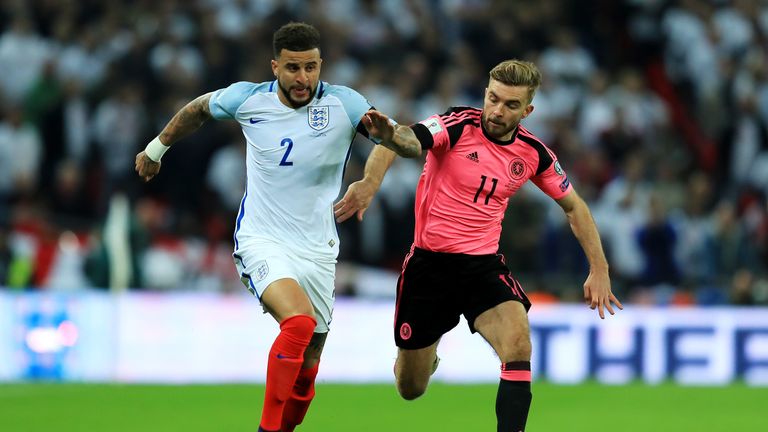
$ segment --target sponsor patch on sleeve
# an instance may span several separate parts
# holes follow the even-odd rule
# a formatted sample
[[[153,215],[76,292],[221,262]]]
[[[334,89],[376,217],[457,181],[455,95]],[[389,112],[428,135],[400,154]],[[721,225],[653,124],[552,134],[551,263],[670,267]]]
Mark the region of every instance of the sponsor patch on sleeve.
[[[560,190],[564,192],[565,191],[567,190],[569,185],[570,185],[569,181],[570,180],[566,177],[560,184],[559,186]]]
[[[434,136],[441,132],[442,128],[439,122],[436,118],[431,118],[421,121],[420,123],[426,126],[429,131]]]
[[[555,161],[554,163],[554,167],[555,171],[558,175],[562,176],[564,173],[560,164],[559,165],[559,161]]]

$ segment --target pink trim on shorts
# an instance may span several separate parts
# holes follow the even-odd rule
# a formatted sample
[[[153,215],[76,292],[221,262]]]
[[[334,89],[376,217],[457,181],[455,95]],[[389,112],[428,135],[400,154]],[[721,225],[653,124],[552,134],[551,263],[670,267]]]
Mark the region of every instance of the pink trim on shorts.
[[[512,291],[517,297],[521,297],[521,296],[516,286],[510,285],[505,276],[506,275],[499,275],[499,279],[512,290]],[[513,281],[514,283],[514,278]]]
[[[409,252],[406,256],[403,263],[398,286],[398,298],[396,304],[394,319],[393,327],[396,326],[400,300],[402,297],[402,289],[405,275],[404,274],[405,270],[410,259],[413,255],[415,246],[413,244]]]

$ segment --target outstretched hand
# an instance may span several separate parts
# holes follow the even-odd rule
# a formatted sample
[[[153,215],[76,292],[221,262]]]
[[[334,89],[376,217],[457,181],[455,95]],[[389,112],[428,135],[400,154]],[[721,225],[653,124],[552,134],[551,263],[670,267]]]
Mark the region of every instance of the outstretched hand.
[[[149,181],[159,172],[161,166],[161,162],[155,162],[148,157],[144,150],[136,155],[135,162],[135,170],[145,183]]]
[[[620,310],[623,310],[623,306],[611,291],[610,280],[607,272],[594,272],[590,271],[589,275],[584,284],[584,299],[587,305],[593,310],[597,308],[601,319],[605,318],[604,308],[612,315],[616,314],[611,303],[617,306]]]
[[[382,140],[383,141],[388,141],[392,139],[395,130],[394,126],[390,123],[390,119],[384,114],[375,110],[370,110],[362,117],[362,121],[368,132],[370,137]]]
[[[370,182],[364,179],[350,184],[343,198],[334,205],[334,213],[337,222],[341,223],[356,214],[358,221],[362,221],[363,215],[370,204],[378,188]]]

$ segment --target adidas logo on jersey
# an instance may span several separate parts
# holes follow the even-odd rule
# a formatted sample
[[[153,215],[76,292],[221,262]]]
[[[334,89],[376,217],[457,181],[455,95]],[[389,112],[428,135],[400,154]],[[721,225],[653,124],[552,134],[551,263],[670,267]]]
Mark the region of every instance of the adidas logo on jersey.
[[[466,158],[473,161],[477,163],[479,163],[479,159],[478,154],[477,152],[473,152],[467,155],[466,154]]]

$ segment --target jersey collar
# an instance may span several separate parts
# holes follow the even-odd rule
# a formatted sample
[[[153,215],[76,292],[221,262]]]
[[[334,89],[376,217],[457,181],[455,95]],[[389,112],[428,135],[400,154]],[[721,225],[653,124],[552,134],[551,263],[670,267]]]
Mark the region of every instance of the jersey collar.
[[[499,145],[504,146],[512,144],[516,140],[519,129],[519,123],[516,127],[510,139],[505,141],[506,140],[499,140],[490,136],[486,130],[482,121],[480,121],[482,132],[485,138],[495,144]]]

